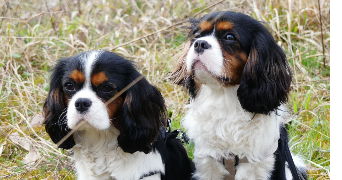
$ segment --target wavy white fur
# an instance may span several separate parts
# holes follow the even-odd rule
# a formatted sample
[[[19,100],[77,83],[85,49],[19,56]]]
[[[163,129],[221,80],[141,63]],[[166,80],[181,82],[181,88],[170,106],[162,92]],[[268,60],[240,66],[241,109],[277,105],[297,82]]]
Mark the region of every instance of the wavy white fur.
[[[138,180],[143,175],[153,171],[158,172],[165,173],[165,165],[163,164],[161,156],[157,150],[147,154],[138,151],[132,154],[124,152],[118,145],[117,141],[115,141],[120,132],[115,127],[111,127],[105,131],[100,131],[95,129],[87,131],[79,131],[73,135],[76,143],[76,144],[73,148],[74,152],[75,166],[77,170],[78,179],[97,180],[115,179],[120,180]],[[157,174],[143,178],[145,180],[156,180],[161,178],[161,174],[157,173]]]
[[[203,84],[196,98],[191,101],[186,107],[188,110],[182,124],[188,131],[189,137],[193,139],[195,144],[194,155],[194,161],[196,165],[195,177],[203,179],[222,179],[225,174],[229,174],[225,169],[222,163],[222,158],[228,159],[233,158],[230,154],[238,155],[240,159],[246,157],[250,163],[245,163],[237,165],[237,173],[235,179],[239,180],[246,179],[267,179],[272,171],[275,158],[271,156],[260,161],[264,154],[273,143],[279,139],[280,135],[279,129],[283,119],[274,112],[269,115],[255,114],[245,111],[241,106],[237,96],[237,91],[238,85],[226,87],[218,87],[213,88]]]

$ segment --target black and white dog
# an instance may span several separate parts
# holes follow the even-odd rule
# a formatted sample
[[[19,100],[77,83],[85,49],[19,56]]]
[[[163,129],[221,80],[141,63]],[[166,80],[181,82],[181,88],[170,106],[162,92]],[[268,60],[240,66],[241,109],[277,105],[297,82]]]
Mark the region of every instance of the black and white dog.
[[[292,74],[284,52],[277,44],[266,28],[259,22],[244,14],[227,11],[228,12],[215,12],[198,19],[193,19],[187,43],[176,67],[169,77],[174,83],[185,86],[188,90],[191,97],[183,123],[195,145],[194,152],[194,160],[196,168],[195,177],[199,179],[209,179],[213,180],[229,178],[235,173],[234,180],[264,180],[268,179],[277,180],[291,180],[296,175],[292,177],[291,173],[297,173],[302,179],[306,179],[306,170],[305,165],[298,157],[294,156],[294,160],[298,170],[289,170],[290,164],[295,169],[287,143],[287,135],[282,116],[285,107],[281,105],[286,102],[289,94]],[[233,169],[228,172],[226,165],[230,160],[234,160]]]
[[[182,179],[187,180],[191,178],[194,167],[180,141],[176,138],[177,132],[165,132],[163,126],[166,122],[166,110],[163,98],[157,88],[149,84],[147,80],[143,78],[115,100],[106,106],[106,102],[130,83],[140,76],[131,62],[113,53],[102,51],[92,51],[81,53],[71,57],[60,59],[53,70],[50,83],[50,90],[44,106],[45,120],[45,127],[53,142],[57,143],[81,121],[87,121],[76,132],[58,147],[66,149],[73,148],[75,162],[78,178],[82,180],[97,179],[136,180],[142,179],[146,180],[165,179],[169,180]]]

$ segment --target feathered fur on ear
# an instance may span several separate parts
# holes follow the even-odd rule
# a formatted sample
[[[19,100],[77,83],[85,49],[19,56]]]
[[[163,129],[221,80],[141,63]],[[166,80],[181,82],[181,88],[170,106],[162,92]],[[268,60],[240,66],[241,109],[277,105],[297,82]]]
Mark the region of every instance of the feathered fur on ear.
[[[190,48],[190,41],[183,43],[181,47],[182,51],[181,52],[176,54],[173,59],[172,61],[176,61],[177,62],[175,68],[174,67],[173,71],[169,72],[167,78],[171,80],[172,82],[176,84],[185,86],[186,85],[186,81],[189,77],[189,75],[187,73],[186,63],[185,62],[187,54]]]
[[[287,100],[288,94],[290,90],[290,86],[292,75],[285,53],[276,43],[270,33],[265,28],[260,31],[255,33],[256,36],[252,42],[248,59],[243,71],[240,85],[237,91],[237,93],[241,106],[247,111],[255,113],[268,114],[276,109],[281,103],[285,103]]]
[[[43,109],[45,116],[44,122],[46,131],[49,135],[53,142],[57,144],[61,139],[71,131],[68,127],[66,117],[66,110],[67,106],[64,100],[64,93],[62,83],[62,77],[64,73],[65,59],[60,59],[58,63],[53,70],[50,81],[50,89],[46,100],[45,101]],[[75,144],[73,137],[71,136],[60,145],[59,148],[68,149],[72,148]]]
[[[157,88],[149,84],[147,80],[144,77],[128,90],[127,90],[125,99],[122,110],[122,116],[120,120],[120,134],[118,138],[118,142],[123,151],[130,153],[133,153],[137,151],[141,151],[145,153],[149,153],[152,149],[152,143],[156,140],[158,136],[159,130],[162,124],[166,124],[166,110],[164,100],[161,94]],[[132,81],[140,75],[137,71],[136,74],[130,81]]]
[[[191,43],[192,42],[188,41],[182,45],[182,51],[175,56],[174,61],[177,61],[177,63],[173,71],[169,72],[167,76],[167,79],[169,79],[175,84],[183,86],[188,90],[191,98],[193,98],[196,96],[198,89],[196,86],[195,80],[193,76],[194,75],[191,75],[187,74],[187,69],[185,61],[186,59],[187,54],[190,48]]]
[[[168,74],[166,78],[170,80],[175,84],[183,86],[187,89],[189,93],[191,98],[195,98],[199,88],[196,86],[199,84],[196,84],[193,75],[191,75],[187,74],[186,59],[186,57],[191,45],[191,40],[196,32],[199,30],[198,24],[200,23],[200,19],[192,18],[189,20],[190,26],[186,26],[186,28],[189,32],[188,33],[186,42],[182,44],[180,48],[182,50],[173,57],[175,58],[172,58],[172,62],[177,62],[174,69],[170,72]]]

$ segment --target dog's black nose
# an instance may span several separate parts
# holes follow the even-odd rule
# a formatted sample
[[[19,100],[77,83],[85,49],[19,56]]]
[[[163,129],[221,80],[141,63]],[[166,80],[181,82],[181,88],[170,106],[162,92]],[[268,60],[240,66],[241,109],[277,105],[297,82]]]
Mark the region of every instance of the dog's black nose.
[[[211,48],[211,46],[207,41],[203,40],[197,40],[194,44],[195,51],[199,54],[204,52],[204,50]]]
[[[89,99],[85,98],[80,98],[76,100],[75,104],[76,110],[80,112],[81,113],[82,113],[88,110],[92,104],[92,103]]]

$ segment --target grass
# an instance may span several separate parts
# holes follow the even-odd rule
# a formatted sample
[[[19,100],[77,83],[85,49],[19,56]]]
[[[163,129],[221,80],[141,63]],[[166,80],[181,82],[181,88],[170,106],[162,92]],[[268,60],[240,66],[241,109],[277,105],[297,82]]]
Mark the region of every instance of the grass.
[[[211,6],[216,3],[209,0],[200,0],[182,1],[178,0],[168,1],[117,0],[113,2],[96,0],[90,1],[70,1],[62,0],[58,1],[36,0],[24,1],[12,0],[0,2],[0,130],[0,179],[75,179],[74,167],[70,157],[70,152],[56,149],[42,126],[31,126],[32,119],[40,119],[43,102],[47,94],[49,72],[56,59],[88,50],[101,49],[110,50],[136,62],[140,72],[144,74],[150,82],[158,87],[165,98],[173,127],[182,128],[180,123],[185,111],[183,107],[187,104],[188,96],[182,88],[174,85],[165,79],[167,73],[175,63],[172,58],[180,50],[179,46],[185,39],[186,32],[184,28],[186,24],[176,24],[192,17],[198,17],[217,10],[230,10],[245,13],[264,23],[276,40],[285,50],[294,75],[288,106],[292,114],[287,127],[291,136],[291,148],[305,159],[309,169],[310,179],[329,179],[330,163],[330,1],[321,0],[320,12],[317,1],[305,0],[292,1],[282,0],[269,0],[259,1],[242,0],[224,1],[217,5]],[[25,156],[30,152],[38,152],[38,159],[30,163],[25,163]],[[16,143],[12,136],[17,131],[24,143]],[[191,158],[193,144],[187,147]],[[318,17],[321,12],[322,20]]]

